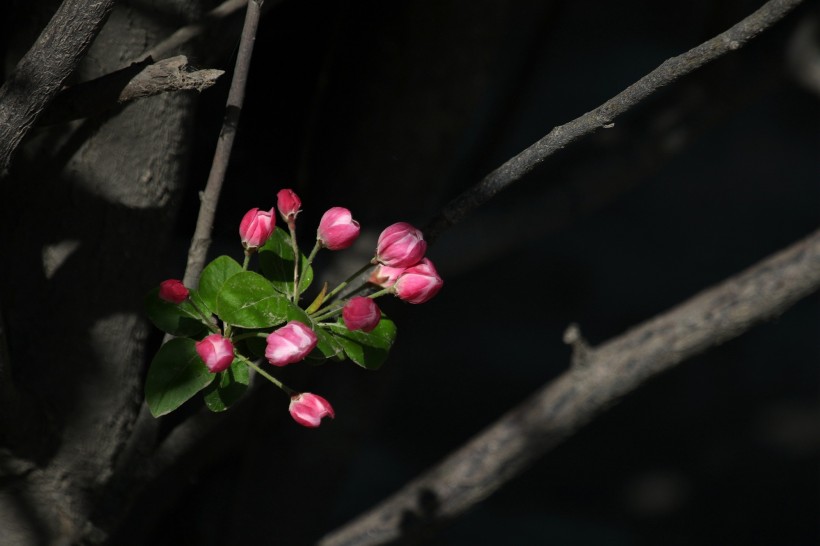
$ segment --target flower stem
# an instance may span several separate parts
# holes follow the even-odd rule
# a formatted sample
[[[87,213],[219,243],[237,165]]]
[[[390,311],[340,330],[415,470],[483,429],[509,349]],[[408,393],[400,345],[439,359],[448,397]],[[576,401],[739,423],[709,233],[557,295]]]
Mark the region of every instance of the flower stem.
[[[251,338],[257,337],[261,338],[265,338],[270,334],[262,332],[248,332],[241,334],[237,335],[232,338],[231,337],[232,341],[236,342]]]
[[[212,333],[220,333],[220,330],[213,321],[213,317],[206,314],[194,301],[189,295],[188,300],[202,320]]]
[[[251,255],[251,252],[250,252],[246,250],[244,254],[245,255],[242,267],[243,271],[247,271]]]
[[[367,296],[368,298],[375,299],[384,295],[388,294],[393,293],[393,287],[388,287],[390,288],[385,288],[382,290],[375,292],[374,293]]]
[[[291,238],[291,242],[294,258],[294,268],[293,281],[294,285],[292,299],[293,302],[298,305],[299,295],[299,267],[300,255],[295,232],[295,221],[292,219],[287,222]]]
[[[298,394],[298,392],[288,387],[274,377],[263,370],[250,360],[236,352],[237,357],[258,373],[267,379],[282,390],[289,396],[294,396]]]
[[[311,317],[315,321],[320,321],[331,317],[338,314],[344,307],[344,305],[340,305],[332,309],[328,309],[326,308],[322,310],[321,314]]]
[[[343,289],[347,285],[358,277],[374,264],[369,262],[358,270],[335,288],[331,292],[326,295],[326,300],[330,302],[335,295]]]
[[[316,243],[310,253],[307,259],[305,269],[311,265],[315,257],[318,252],[322,247],[321,241],[317,239]]]

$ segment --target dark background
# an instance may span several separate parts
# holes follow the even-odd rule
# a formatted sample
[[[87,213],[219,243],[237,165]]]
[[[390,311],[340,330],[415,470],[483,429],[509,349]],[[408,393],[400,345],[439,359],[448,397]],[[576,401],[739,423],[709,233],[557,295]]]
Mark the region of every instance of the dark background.
[[[818,2],[811,0],[749,45],[673,84],[600,131],[565,149],[441,237],[428,252],[446,281],[443,291],[421,307],[380,299],[400,330],[389,360],[377,374],[348,363],[288,367],[278,373],[291,387],[324,395],[338,415],[315,431],[296,426],[287,414],[287,399],[270,384],[258,385],[237,419],[202,446],[202,459],[213,459],[204,471],[175,468],[188,479],[179,499],[158,484],[140,502],[166,502],[168,516],[155,526],[140,519],[139,503],[114,544],[130,544],[129,525],[155,545],[310,544],[395,491],[569,366],[570,352],[560,339],[572,321],[595,346],[766,257],[816,229],[820,204],[820,88],[802,84],[794,60],[802,37],[817,48]],[[298,231],[308,249],[319,217],[330,206],[347,206],[362,225],[362,238],[352,250],[317,257],[320,280],[341,280],[371,257],[379,230],[400,219],[422,226],[449,200],[543,135],[602,103],[666,60],[722,32],[764,3],[758,0],[619,1],[453,0],[404,2],[284,0],[266,13],[259,28],[245,107],[215,227],[214,253],[241,256],[236,227],[249,207],[271,208],[279,188],[292,187],[303,199]],[[429,535],[428,545],[669,545],[710,544],[811,545],[820,543],[820,369],[820,308],[815,294],[781,316],[648,382],[463,518]],[[228,77],[200,97],[187,193],[174,236],[176,247],[155,279],[180,276],[223,113]],[[218,40],[229,54],[215,60],[204,52],[189,56],[203,67],[231,68],[239,35],[228,32]],[[163,423],[166,431],[199,408],[196,400]]]

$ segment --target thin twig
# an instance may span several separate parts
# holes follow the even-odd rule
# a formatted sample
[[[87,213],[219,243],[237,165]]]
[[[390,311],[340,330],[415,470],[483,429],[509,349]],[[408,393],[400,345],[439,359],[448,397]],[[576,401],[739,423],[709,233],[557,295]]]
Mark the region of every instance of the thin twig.
[[[364,546],[384,544],[419,533],[425,527],[454,518],[488,496],[619,398],[636,388],[648,379],[711,347],[737,337],[756,324],[780,314],[793,304],[820,288],[820,230],[810,236],[739,274],[588,352],[583,366],[573,367],[498,420],[436,466],[367,513],[321,540],[320,546]]]
[[[163,93],[190,90],[201,91],[213,85],[225,71],[212,69],[194,70],[189,66],[187,56],[176,56],[153,63],[139,63],[93,80],[72,86],[60,92],[38,121],[38,125],[48,125],[87,117],[138,99]]]
[[[424,230],[426,238],[431,241],[438,237],[443,231],[459,222],[468,214],[514,182],[520,179],[551,155],[582,137],[610,124],[617,118],[661,88],[704,65],[730,52],[741,48],[744,44],[781,19],[804,0],[771,0],[758,10],[726,31],[679,56],[668,59],[657,68],[602,105],[564,125],[555,127],[545,136],[486,176],[481,182],[459,195],[446,205],[439,215],[432,220]]]
[[[247,4],[249,0],[227,0],[206,14],[198,21],[180,28],[154,47],[144,54],[143,58],[149,58],[160,59],[178,51],[180,47],[203,33],[217,23],[229,16],[237,12]]]
[[[199,37],[238,11],[246,5],[249,0],[227,0],[203,16],[201,20],[180,28],[164,40],[145,53],[143,58],[150,57],[156,59],[165,57],[171,54],[178,53],[182,46]],[[264,14],[283,0],[268,0],[262,10]]]
[[[211,170],[204,190],[201,195],[200,210],[194,235],[189,249],[186,269],[183,283],[188,286],[195,286],[203,268],[211,241],[211,233],[217,204],[228,165],[242,107],[249,70],[251,57],[262,6],[264,0],[251,0],[248,5],[234,73],[227,101],[224,120],[214,156]]]
[[[11,162],[12,156],[22,140],[84,56],[114,6],[115,0],[103,0],[92,2],[84,0],[64,0],[34,44],[19,62],[0,90],[0,177],[4,174]]]

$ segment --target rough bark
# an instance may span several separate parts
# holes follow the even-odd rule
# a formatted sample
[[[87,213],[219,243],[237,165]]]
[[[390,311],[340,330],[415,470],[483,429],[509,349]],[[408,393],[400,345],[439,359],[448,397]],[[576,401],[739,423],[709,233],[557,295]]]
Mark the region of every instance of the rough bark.
[[[0,497],[0,524],[6,544],[70,543],[101,540],[103,534],[88,523],[99,490],[107,483],[142,402],[141,383],[149,330],[140,312],[142,295],[158,274],[156,267],[175,212],[185,168],[184,158],[193,97],[185,94],[168,94],[132,103],[109,115],[41,131],[19,152],[12,177],[7,180],[10,198],[2,202],[3,263],[14,261],[16,268],[3,270],[2,296],[15,388],[45,408],[44,415],[24,414],[18,417],[28,431],[41,431],[0,450],[5,485]],[[127,6],[115,9],[79,69],[78,80],[88,80],[116,70],[171,30],[151,14]],[[32,121],[35,114],[27,113],[24,120]],[[8,89],[20,90],[12,80]],[[43,444],[36,436],[52,439]]]
[[[95,1],[79,0],[65,0],[34,45],[20,61],[0,90],[0,176],[8,167],[14,152],[41,113],[82,59],[114,5],[114,0]]]

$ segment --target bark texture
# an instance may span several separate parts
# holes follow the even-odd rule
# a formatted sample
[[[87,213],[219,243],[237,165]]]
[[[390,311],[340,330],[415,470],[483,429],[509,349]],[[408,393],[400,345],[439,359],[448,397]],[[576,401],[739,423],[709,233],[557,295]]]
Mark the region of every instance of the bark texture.
[[[3,262],[15,262],[16,268],[3,270],[3,314],[9,327],[11,374],[20,399],[35,400],[45,411],[18,415],[20,429],[41,430],[43,434],[27,436],[0,451],[5,487],[0,495],[0,521],[4,544],[47,544],[103,541],[105,534],[89,522],[99,493],[112,476],[115,462],[126,442],[142,401],[141,385],[149,330],[141,313],[142,295],[159,274],[156,268],[173,221],[183,179],[193,97],[185,94],[166,94],[122,107],[104,116],[42,130],[20,151],[11,177],[5,181],[11,198],[2,200]],[[76,73],[76,80],[90,80],[121,68],[172,29],[162,17],[125,4],[114,10]],[[7,96],[0,97],[24,122],[16,122],[13,139],[19,140],[37,112],[58,87],[34,79],[40,97],[24,112]],[[101,20],[106,2],[66,2],[63,11],[75,3],[86,18],[95,12]],[[53,60],[38,57],[19,66],[51,70]],[[17,93],[28,88],[15,79],[6,84]],[[65,55],[81,56],[84,50],[71,43]],[[53,36],[37,46],[54,51]],[[71,70],[65,63],[59,78],[63,81]],[[56,18],[52,24],[74,25],[72,16],[67,22]],[[186,2],[185,9],[191,17],[195,2]]]

